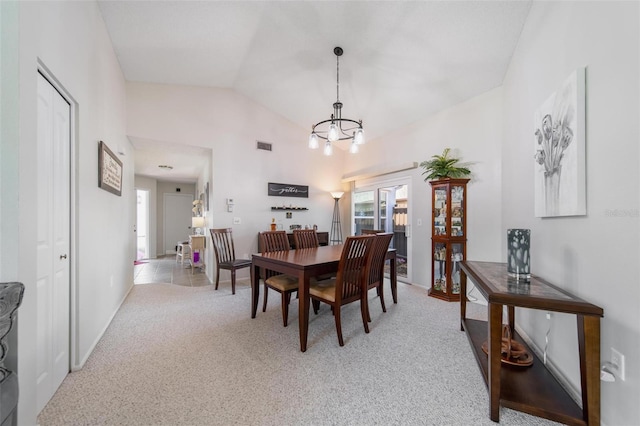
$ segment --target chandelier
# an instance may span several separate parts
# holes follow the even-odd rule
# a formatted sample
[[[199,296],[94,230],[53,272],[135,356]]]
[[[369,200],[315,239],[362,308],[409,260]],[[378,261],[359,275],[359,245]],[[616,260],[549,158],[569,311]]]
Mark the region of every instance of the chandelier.
[[[324,155],[332,155],[333,150],[332,143],[338,141],[351,140],[349,152],[354,153],[358,153],[358,146],[365,143],[364,132],[362,125],[362,120],[357,121],[341,117],[341,110],[343,105],[339,99],[339,58],[343,53],[342,47],[334,47],[334,54],[336,55],[337,69],[337,98],[333,106],[334,111],[330,119],[321,121],[312,126],[312,131],[309,137],[309,148],[314,149],[319,148],[319,139],[324,140]]]

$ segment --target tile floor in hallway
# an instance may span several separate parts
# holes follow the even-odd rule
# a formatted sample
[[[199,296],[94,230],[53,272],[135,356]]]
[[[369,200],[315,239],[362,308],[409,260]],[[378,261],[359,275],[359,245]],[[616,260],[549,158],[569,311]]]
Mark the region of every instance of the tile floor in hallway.
[[[199,268],[194,268],[193,273],[190,264],[186,263],[182,264],[176,261],[176,257],[170,255],[152,259],[144,260],[142,263],[134,265],[134,284],[163,283],[169,283],[177,285],[194,287],[211,285],[204,271]]]

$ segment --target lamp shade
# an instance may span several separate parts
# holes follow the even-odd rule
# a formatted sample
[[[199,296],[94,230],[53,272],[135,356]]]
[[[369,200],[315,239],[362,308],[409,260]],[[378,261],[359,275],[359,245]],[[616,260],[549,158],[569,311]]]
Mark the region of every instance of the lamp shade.
[[[329,156],[331,156],[333,152],[333,149],[330,141],[327,140],[325,143],[324,150],[324,155]]]
[[[344,192],[336,191],[330,193],[334,199],[339,199],[343,196]]]
[[[201,228],[205,226],[205,218],[203,217],[192,217],[192,227],[195,228]]]
[[[319,142],[318,137],[316,133],[311,133],[310,137],[309,138],[309,148],[314,149],[320,148],[319,147]]]

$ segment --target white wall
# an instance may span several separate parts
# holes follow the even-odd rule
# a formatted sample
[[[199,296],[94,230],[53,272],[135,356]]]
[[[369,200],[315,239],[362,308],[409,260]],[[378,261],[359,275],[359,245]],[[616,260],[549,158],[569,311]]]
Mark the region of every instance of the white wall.
[[[124,79],[96,4],[91,2],[20,2],[6,5],[2,2],[2,50],[3,125],[11,118],[9,130],[12,139],[2,141],[2,205],[15,202],[18,193],[18,206],[2,216],[2,227],[14,231],[2,234],[2,258],[15,265],[8,269],[3,267],[1,280],[17,279],[27,286],[23,302],[18,314],[18,375],[20,382],[19,424],[36,424],[35,399],[36,369],[36,299],[33,257],[36,248],[35,213],[32,194],[36,192],[37,170],[32,156],[36,148],[36,88],[38,60],[46,67],[77,104],[76,126],[72,131],[75,137],[72,162],[76,183],[72,190],[74,199],[75,223],[71,254],[75,318],[72,336],[76,344],[72,357],[76,367],[83,363],[109,323],[133,283],[133,235],[135,195],[133,189],[133,161],[132,149],[125,135],[126,112]],[[123,151],[123,192],[120,198],[97,187],[97,148],[99,140],[103,140],[115,151],[120,147]],[[11,58],[16,61],[7,63],[5,54]],[[11,95],[5,104],[5,91]],[[11,47],[5,52],[5,43]],[[7,191],[6,184],[13,188]]]
[[[127,86],[128,136],[212,148],[210,190],[210,210],[207,216],[207,228],[233,227],[237,257],[257,252],[257,233],[267,229],[273,217],[287,229],[292,224],[317,224],[320,230],[330,231],[333,201],[328,192],[342,187],[341,180],[345,153],[337,152],[331,157],[326,157],[320,152],[307,149],[308,130],[297,126],[241,95],[226,89],[138,83],[128,82]],[[267,182],[289,183],[309,186],[310,198],[268,197]],[[285,212],[271,212],[270,207],[290,203],[310,208],[305,212],[293,212],[293,219],[285,219]],[[257,140],[273,143],[273,151],[269,152],[255,149]],[[235,198],[234,213],[226,212],[226,198]],[[212,252],[208,250],[207,261],[211,267],[206,269],[211,279],[213,273]],[[238,273],[239,278],[248,277],[250,272],[246,269]],[[227,271],[222,271],[221,281],[230,279]],[[242,223],[234,225],[233,218],[239,218]],[[202,188],[205,182],[198,182],[198,188]]]
[[[156,258],[158,253],[157,244],[158,225],[157,214],[158,210],[157,205],[158,194],[157,196],[157,179],[151,178],[145,176],[135,175],[135,183],[134,185],[136,189],[147,190],[149,193],[149,213],[148,223],[149,229],[149,233],[148,237],[149,241],[149,258]]]
[[[531,253],[532,272],[586,300],[603,308],[601,354],[603,362],[609,360],[611,346],[620,350],[627,358],[626,382],[602,383],[602,421],[610,425],[640,424],[640,372],[636,362],[640,357],[640,287],[638,283],[637,260],[639,256],[639,90],[639,2],[534,2],[504,83],[504,115],[502,223],[501,236],[511,227],[530,228],[532,232]],[[586,67],[586,132],[587,216],[543,219],[534,217],[534,153],[533,124],[534,111],[577,67]],[[577,363],[576,321],[574,316],[552,314],[549,357],[575,387],[579,389],[579,373]],[[522,310],[515,320],[542,349],[548,324],[543,312]],[[619,216],[610,215],[612,211],[627,212]]]
[[[461,157],[463,162],[471,162],[472,178],[468,185],[467,212],[467,227],[468,231],[467,258],[477,260],[496,261],[500,260],[502,238],[500,238],[501,213],[500,209],[501,195],[500,143],[502,138],[502,90],[497,88],[470,100],[443,111],[390,135],[366,143],[357,155],[350,156],[345,168],[345,174],[356,174],[361,170],[392,167],[414,161],[420,163],[435,154],[441,154],[444,148],[450,147],[454,155]],[[423,168],[382,176],[383,179],[407,176],[411,178],[411,191],[410,198],[412,217],[412,236],[409,242],[413,251],[413,283],[427,287],[431,286],[431,213],[432,209],[431,188],[422,175]],[[422,226],[417,226],[417,220],[422,220]]]
[[[19,237],[19,226],[20,210],[19,206],[20,192],[17,183],[19,179],[18,161],[19,157],[19,126],[18,119],[19,91],[17,83],[19,70],[18,51],[18,6],[16,2],[0,2],[0,68],[0,282],[19,281],[18,265],[19,253],[15,248]],[[6,341],[8,345],[4,366],[11,371],[17,371],[17,330],[14,326]]]

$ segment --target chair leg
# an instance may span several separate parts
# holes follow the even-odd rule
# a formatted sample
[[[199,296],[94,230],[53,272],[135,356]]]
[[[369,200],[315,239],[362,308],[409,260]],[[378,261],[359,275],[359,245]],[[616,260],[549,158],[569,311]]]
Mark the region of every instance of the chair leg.
[[[288,309],[290,297],[289,296],[290,293],[283,292],[282,294],[281,301],[282,314],[283,322],[284,327],[287,327],[288,323]]]
[[[361,299],[360,308],[361,306],[361,314],[365,331],[365,333],[369,333],[368,321],[369,322],[370,322],[370,318],[368,310],[368,307],[367,294],[365,294],[363,299]]]
[[[314,310],[314,314],[316,314],[317,315],[319,310],[320,304],[320,302],[318,300],[314,299],[312,301],[312,305]]]
[[[235,269],[231,269],[231,275],[232,291],[232,295],[235,295],[236,274],[236,273]]]
[[[386,314],[386,308],[384,300],[384,291],[382,285],[382,280],[378,288],[378,292],[380,299],[382,309]]]
[[[216,272],[216,277],[215,290],[218,290],[219,281],[220,269],[218,266]]]
[[[267,303],[268,297],[268,287],[266,283],[264,285],[264,289],[263,306],[263,310],[261,311],[265,312],[266,310]]]
[[[344,342],[342,334],[340,313],[341,311],[340,307],[335,307],[334,312],[335,321],[336,329],[338,336],[339,344],[340,346],[344,346]]]

